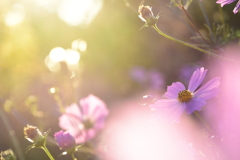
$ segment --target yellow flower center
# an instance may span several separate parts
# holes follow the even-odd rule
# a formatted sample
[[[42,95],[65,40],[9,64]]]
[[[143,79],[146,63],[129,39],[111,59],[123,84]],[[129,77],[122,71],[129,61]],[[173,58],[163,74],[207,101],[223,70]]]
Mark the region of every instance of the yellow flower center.
[[[192,92],[191,92],[188,90],[182,90],[184,91],[180,91],[178,94],[178,100],[181,102],[187,102],[191,100],[193,96]]]
[[[84,128],[87,129],[93,128],[94,124],[93,123],[90,119],[86,119],[83,123],[84,124]]]

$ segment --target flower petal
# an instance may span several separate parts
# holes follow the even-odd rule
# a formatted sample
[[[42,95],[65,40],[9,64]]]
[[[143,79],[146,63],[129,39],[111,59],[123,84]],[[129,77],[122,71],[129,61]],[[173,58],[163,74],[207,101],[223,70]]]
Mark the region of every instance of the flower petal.
[[[218,88],[220,84],[220,79],[221,78],[217,77],[215,78],[214,78],[209,81],[198,89],[194,94],[194,97],[196,97],[203,100],[207,100],[213,97],[217,96],[217,94],[219,90]]]
[[[75,129],[79,130],[78,129],[82,130],[83,129],[83,125],[80,119],[76,116],[72,114],[68,114],[67,113],[63,114],[63,115],[59,117],[59,124],[60,128],[65,129],[63,130],[67,130],[69,131],[70,129],[74,129],[75,131]]]
[[[63,113],[63,115],[59,117],[59,124],[60,128],[67,130],[71,129],[69,128],[74,128],[79,125],[79,123],[81,124],[82,123],[81,120],[82,114],[81,116],[80,108],[76,105],[78,104],[74,104],[70,105],[70,106],[66,108],[65,113],[64,115]]]
[[[215,3],[221,4],[221,8],[222,7],[227,4],[229,4],[237,0],[219,0]]]
[[[167,87],[167,91],[164,96],[167,98],[174,99],[178,98],[178,93],[181,91],[186,89],[184,85],[180,82],[175,82],[177,83],[172,83],[172,85]]]
[[[72,104],[65,109],[65,113],[74,115],[80,118],[82,115],[80,111],[80,109],[78,105],[74,103]]]
[[[235,15],[237,13],[240,7],[240,2],[239,0],[235,7],[233,11]]]
[[[85,98],[80,100],[81,109],[82,109],[83,116],[87,117],[91,117],[91,119],[95,121],[96,120],[100,117],[106,117],[108,114],[108,109],[106,107],[105,103],[97,97],[93,95],[89,95],[89,96]]]
[[[177,122],[179,121],[180,117],[184,110],[185,110],[186,106],[185,104],[180,102],[176,99],[160,99],[162,100],[158,100],[156,103],[149,106],[152,110],[158,110],[167,117],[167,118]]]
[[[199,110],[197,111],[201,110],[201,108],[205,105],[206,105],[207,102],[201,99],[197,98],[194,98],[192,99],[188,102],[186,102],[186,110],[188,114],[190,114],[197,110]]]
[[[196,70],[191,77],[188,87],[188,91],[189,90],[192,92],[194,92],[199,86],[202,82],[205,77],[207,70],[208,69],[204,70],[203,66],[202,68],[198,69],[196,69]]]

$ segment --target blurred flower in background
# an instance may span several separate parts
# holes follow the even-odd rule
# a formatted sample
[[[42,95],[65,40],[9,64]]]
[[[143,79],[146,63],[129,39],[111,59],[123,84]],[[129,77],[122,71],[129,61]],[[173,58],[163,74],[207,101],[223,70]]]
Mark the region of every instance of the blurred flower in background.
[[[158,71],[154,69],[152,69],[148,70],[142,67],[138,66],[131,68],[129,72],[130,72],[130,75],[131,79],[138,83],[140,85],[147,88],[157,91],[161,90],[165,84],[165,80],[163,74],[162,74]]]
[[[68,107],[67,107],[65,112],[59,119],[59,126],[63,129],[67,130],[75,139],[77,144],[84,143],[91,139],[95,137],[98,130],[102,129],[104,127],[105,119],[106,118],[108,114],[108,110],[106,106],[102,100],[93,95],[89,95],[88,97],[81,99],[79,103],[80,105],[79,107],[77,104],[73,104]]]

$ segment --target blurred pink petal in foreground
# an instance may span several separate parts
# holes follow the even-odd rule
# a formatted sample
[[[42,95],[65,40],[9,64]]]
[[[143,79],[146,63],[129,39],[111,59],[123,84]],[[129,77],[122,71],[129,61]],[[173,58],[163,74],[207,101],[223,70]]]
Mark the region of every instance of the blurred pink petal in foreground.
[[[184,114],[182,117],[182,126],[174,124],[171,124],[162,120],[156,121],[151,118],[151,111],[148,111],[148,106],[142,106],[138,105],[138,101],[134,100],[126,103],[122,102],[115,106],[116,109],[111,112],[111,117],[109,117],[109,123],[105,129],[103,134],[102,141],[103,141],[102,148],[102,153],[104,156],[103,160],[194,160],[196,153],[192,146],[192,144],[195,146],[200,146],[202,142],[202,130],[198,130],[198,126],[189,117]]]
[[[221,85],[219,95],[212,103],[208,104],[212,106],[205,109],[205,113],[206,117],[210,120],[216,132],[221,139],[221,145],[227,157],[232,160],[240,160],[240,154],[239,150],[240,146],[240,126],[239,128],[240,122],[240,64],[220,59],[216,59],[214,63],[212,60],[210,65],[212,72],[213,76],[221,76]],[[230,46],[224,49],[224,54],[225,56],[240,62],[240,48],[236,46]]]
[[[108,115],[108,110],[106,106],[102,100],[93,95],[89,95],[89,96],[85,98],[80,100],[80,106],[76,105],[78,104],[73,104],[68,107],[67,107],[65,112],[59,119],[59,126],[63,129],[67,130],[70,134],[74,136],[75,139],[77,144],[83,143],[95,137],[96,136],[96,132],[102,128],[103,128],[106,116]]]

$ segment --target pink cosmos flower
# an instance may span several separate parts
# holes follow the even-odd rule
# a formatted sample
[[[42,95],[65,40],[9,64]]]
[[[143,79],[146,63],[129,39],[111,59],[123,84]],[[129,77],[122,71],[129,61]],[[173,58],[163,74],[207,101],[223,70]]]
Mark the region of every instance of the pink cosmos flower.
[[[221,4],[221,8],[222,7],[227,4],[229,4],[237,0],[217,0],[217,2],[215,3]],[[238,1],[233,11],[235,15],[237,13],[240,7],[240,1]]]
[[[89,140],[95,137],[97,131],[103,128],[106,116],[108,115],[108,110],[105,105],[103,101],[100,100],[100,99],[93,95],[89,95],[89,96],[85,98],[80,100],[79,104],[81,105],[79,106],[75,103],[66,108],[65,114],[62,115],[59,119],[59,125],[62,129],[67,130],[70,134],[74,136],[75,139],[77,144],[84,143]]]
[[[190,114],[197,110],[199,111],[207,102],[205,101],[213,97],[217,96],[218,90],[218,88],[220,84],[220,78],[218,77],[212,79],[203,85],[204,86],[199,87],[205,77],[207,71],[206,69],[205,71],[203,67],[201,68],[196,70],[191,77],[187,90],[185,87],[181,82],[178,82],[174,83],[170,86],[168,86],[167,91],[164,96],[169,99],[162,99],[158,100],[153,104],[149,106],[152,110],[156,110],[167,111],[167,113],[172,115],[171,117],[174,121],[178,121],[180,117],[184,110],[186,110],[188,114]]]

